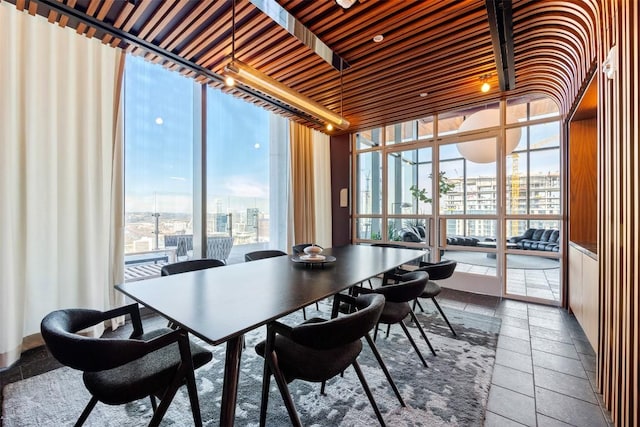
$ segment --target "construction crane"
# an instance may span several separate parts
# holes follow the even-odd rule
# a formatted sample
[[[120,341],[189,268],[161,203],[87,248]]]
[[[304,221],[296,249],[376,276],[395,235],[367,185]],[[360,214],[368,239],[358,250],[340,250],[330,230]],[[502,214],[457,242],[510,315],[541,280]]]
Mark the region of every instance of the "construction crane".
[[[510,213],[513,214],[517,213],[518,209],[518,205],[520,196],[520,184],[519,161],[519,156],[516,152],[511,154],[512,160],[511,190],[510,207]],[[514,236],[519,234],[519,221],[513,220],[511,223],[511,231],[510,235]]]

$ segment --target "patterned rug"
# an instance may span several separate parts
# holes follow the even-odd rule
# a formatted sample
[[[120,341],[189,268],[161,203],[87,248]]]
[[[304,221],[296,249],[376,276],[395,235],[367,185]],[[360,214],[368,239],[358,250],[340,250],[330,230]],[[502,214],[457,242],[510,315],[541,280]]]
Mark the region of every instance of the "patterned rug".
[[[411,322],[406,322],[430,367],[424,368],[398,325],[392,325],[389,337],[385,338],[384,329],[378,333],[377,345],[407,405],[402,409],[366,343],[358,360],[388,426],[482,426],[494,362],[500,319],[444,308],[459,337],[453,337],[441,318],[433,313],[417,314],[438,354],[433,356]],[[89,399],[79,372],[65,367],[6,386],[3,391],[3,425],[7,427],[63,426],[73,425]],[[302,424],[309,426],[370,426],[379,424],[353,369],[349,367],[343,378],[337,377],[327,383],[326,395],[320,395],[320,385],[298,381],[289,384]],[[252,347],[264,337],[265,328],[247,334],[247,348],[242,357],[236,420],[238,426],[258,426],[263,359],[256,355]],[[218,425],[224,360],[224,346],[213,348],[214,360],[197,371],[197,379],[202,415],[206,426]],[[146,426],[151,415],[149,399],[130,404],[112,407],[98,403],[86,422],[85,426]],[[183,386],[172,403],[163,421],[162,426],[187,426],[193,424],[186,391]],[[285,426],[290,424],[283,402],[272,379],[267,420],[268,426]],[[307,315],[324,317],[329,307],[321,304],[321,314],[309,306]],[[295,313],[282,320],[290,325],[301,322],[301,313]],[[426,300],[423,304],[427,310],[431,303]]]

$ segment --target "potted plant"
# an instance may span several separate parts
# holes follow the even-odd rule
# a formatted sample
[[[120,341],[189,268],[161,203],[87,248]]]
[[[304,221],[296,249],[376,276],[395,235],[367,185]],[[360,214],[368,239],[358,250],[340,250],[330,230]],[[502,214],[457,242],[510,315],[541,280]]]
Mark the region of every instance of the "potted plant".
[[[410,188],[411,195],[420,202],[427,203],[432,203],[433,199],[427,196],[426,189],[424,188],[420,189],[417,185],[412,185]],[[439,191],[440,195],[446,194],[454,188],[455,184],[450,183],[444,170],[439,173]],[[432,173],[428,176],[432,179]]]

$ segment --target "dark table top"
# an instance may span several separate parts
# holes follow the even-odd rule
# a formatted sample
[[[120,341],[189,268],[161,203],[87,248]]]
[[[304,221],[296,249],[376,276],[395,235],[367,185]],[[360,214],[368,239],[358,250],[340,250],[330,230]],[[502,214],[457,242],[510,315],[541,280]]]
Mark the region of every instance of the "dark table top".
[[[337,260],[322,267],[292,262],[290,255],[243,263],[118,285],[116,288],[134,300],[157,312],[211,344],[216,345],[346,289],[376,275],[423,256],[426,252],[418,250],[374,247],[362,245],[353,245],[344,247],[324,249],[323,255],[333,255]]]

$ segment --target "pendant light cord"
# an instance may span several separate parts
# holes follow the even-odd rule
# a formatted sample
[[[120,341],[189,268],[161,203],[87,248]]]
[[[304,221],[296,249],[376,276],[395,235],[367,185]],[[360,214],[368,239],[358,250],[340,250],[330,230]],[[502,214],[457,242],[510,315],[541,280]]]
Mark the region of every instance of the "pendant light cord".
[[[343,112],[343,69],[344,65],[343,61],[344,61],[341,57],[340,62],[340,116],[344,117]]]

